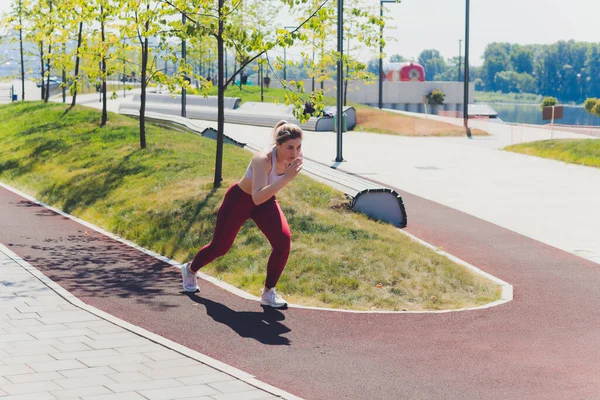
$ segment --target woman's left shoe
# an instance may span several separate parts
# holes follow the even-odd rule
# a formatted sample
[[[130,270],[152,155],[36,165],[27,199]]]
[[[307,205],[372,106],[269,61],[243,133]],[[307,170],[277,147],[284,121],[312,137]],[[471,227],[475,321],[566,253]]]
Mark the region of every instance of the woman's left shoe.
[[[277,293],[274,287],[267,291],[263,287],[261,298],[261,305],[268,306],[275,308],[282,308],[287,306],[287,302],[279,295]]]
[[[194,293],[200,290],[197,282],[196,273],[189,273],[188,267],[189,263],[186,263],[181,266],[181,270],[183,283],[183,289],[187,292]]]

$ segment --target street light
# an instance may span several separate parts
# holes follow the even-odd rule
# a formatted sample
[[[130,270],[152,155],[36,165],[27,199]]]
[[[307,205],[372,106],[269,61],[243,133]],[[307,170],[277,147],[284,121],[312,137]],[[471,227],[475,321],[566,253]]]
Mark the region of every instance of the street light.
[[[287,47],[284,47],[284,61],[283,78],[285,82],[287,79],[286,68],[287,70],[286,52]],[[285,31],[286,30],[291,29],[296,29],[296,27],[294,26],[284,26]]]
[[[185,118],[187,113],[186,106],[186,92],[185,79],[182,86],[181,109],[181,116]],[[187,63],[186,46],[186,42],[185,38],[184,38],[181,45],[182,59],[183,64]],[[182,24],[186,25],[186,17],[185,13],[182,13]]]
[[[463,112],[464,126],[466,130],[467,137],[471,139],[471,132],[468,126],[468,100],[469,77],[469,28],[470,0],[466,0],[466,7],[465,30],[465,56],[464,79],[464,108]]]
[[[337,135],[337,152],[335,161],[340,162],[344,161],[342,155],[342,142],[343,120],[343,0],[338,0],[338,8],[337,45],[337,49],[339,53],[339,57],[337,61],[337,92],[336,109],[337,119],[336,123]]]
[[[379,109],[382,109],[383,103],[383,42],[383,23],[380,27],[380,38],[379,61],[379,101],[378,103]],[[383,21],[383,3],[400,3],[400,0],[380,0],[380,16]]]

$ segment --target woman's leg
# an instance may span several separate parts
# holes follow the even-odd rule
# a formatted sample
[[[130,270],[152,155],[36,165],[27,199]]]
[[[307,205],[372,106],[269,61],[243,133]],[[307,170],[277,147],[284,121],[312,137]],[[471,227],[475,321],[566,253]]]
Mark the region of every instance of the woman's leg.
[[[277,201],[273,198],[259,206],[252,212],[251,217],[259,228],[265,235],[269,241],[273,249],[268,261],[265,287],[268,289],[275,287],[287,262],[290,250],[290,230],[286,219]]]
[[[241,190],[237,184],[229,188],[219,209],[214,233],[211,242],[199,250],[190,266],[191,271],[195,272],[215,259],[227,253],[231,247],[241,227],[248,218],[255,207],[251,196]]]

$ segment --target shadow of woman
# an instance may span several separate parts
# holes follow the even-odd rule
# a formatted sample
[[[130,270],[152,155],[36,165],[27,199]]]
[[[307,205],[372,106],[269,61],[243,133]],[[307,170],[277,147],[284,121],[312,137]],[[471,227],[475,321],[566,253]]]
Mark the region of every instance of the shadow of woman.
[[[262,312],[257,312],[235,311],[222,304],[210,300],[187,292],[188,297],[193,301],[206,306],[207,314],[216,321],[228,326],[242,337],[255,339],[261,343],[269,345],[290,345],[290,339],[280,336],[291,331],[291,330],[280,322],[285,319],[285,315],[279,311],[270,307],[264,307]]]

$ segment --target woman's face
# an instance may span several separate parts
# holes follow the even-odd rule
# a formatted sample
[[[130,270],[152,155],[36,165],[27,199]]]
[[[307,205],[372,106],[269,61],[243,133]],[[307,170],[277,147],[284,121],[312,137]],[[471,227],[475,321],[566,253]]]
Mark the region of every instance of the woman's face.
[[[283,143],[278,145],[278,152],[279,158],[283,160],[288,163],[291,163],[295,158],[303,156],[302,155],[301,147],[302,143],[302,138],[297,138],[295,139],[290,139]]]

